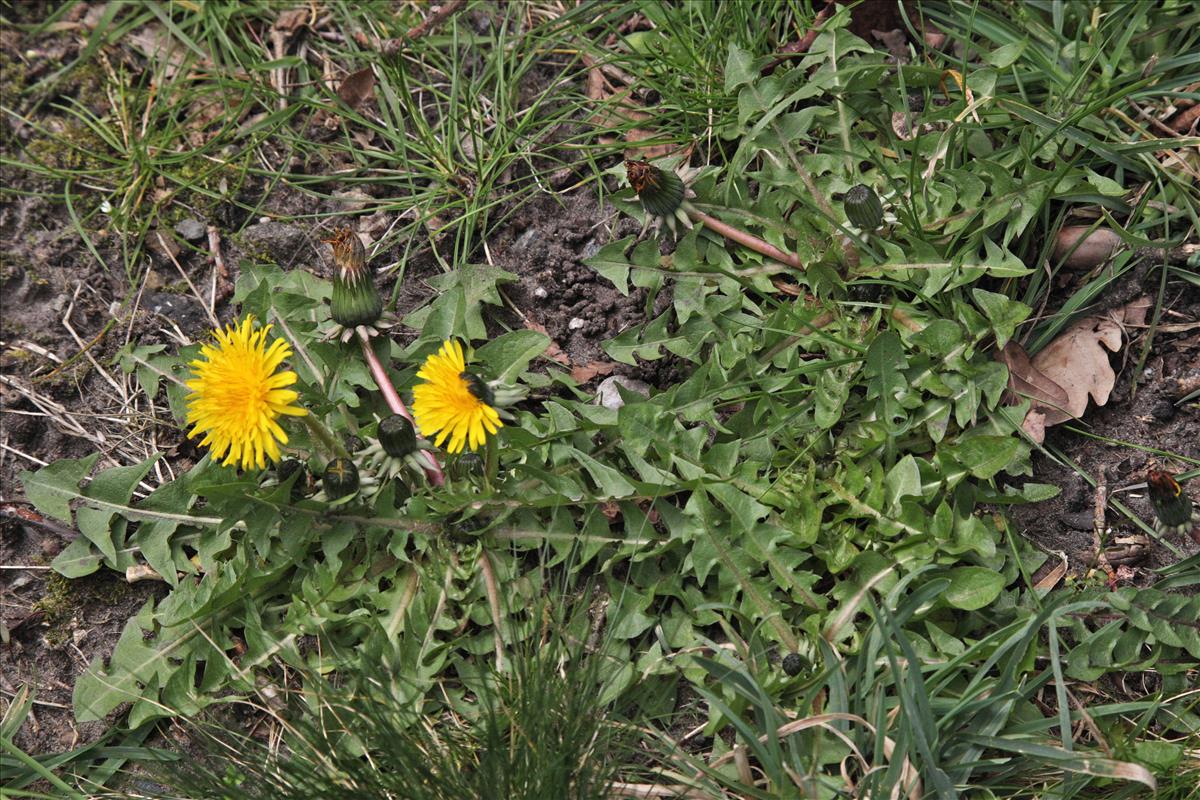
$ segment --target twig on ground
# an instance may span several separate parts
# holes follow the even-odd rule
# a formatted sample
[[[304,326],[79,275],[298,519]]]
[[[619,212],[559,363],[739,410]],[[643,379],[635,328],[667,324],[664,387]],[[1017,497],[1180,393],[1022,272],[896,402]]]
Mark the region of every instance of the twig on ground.
[[[465,0],[449,0],[447,2],[417,25],[410,29],[404,36],[386,40],[380,44],[380,49],[384,55],[391,56],[397,54],[408,42],[421,37],[440,26],[443,22],[465,5]]]
[[[32,510],[15,503],[8,503],[0,504],[0,517],[16,519],[21,522],[57,535],[69,541],[76,539],[79,535],[78,531],[51,520]]]
[[[1093,545],[1095,552],[1095,563],[1107,574],[1110,585],[1115,587],[1116,576],[1104,550],[1104,541],[1106,533],[1106,508],[1108,496],[1107,487],[1106,469],[1102,464],[1097,470],[1094,499],[1093,524]]]
[[[215,314],[215,310],[204,302],[204,298],[174,255],[170,250],[161,232],[156,231],[154,235],[158,238],[160,248],[176,268],[197,300],[205,310],[214,328],[220,328],[219,321]]]
[[[786,45],[779,50],[779,55],[761,69],[761,74],[765,76],[770,74],[788,59],[802,55],[809,49],[819,33],[823,24],[828,19],[832,6],[832,2],[817,14],[807,32],[799,39]]]
[[[210,225],[207,229],[208,243],[209,250],[214,264],[214,283],[209,311],[211,317],[215,320],[215,307],[224,302],[233,292],[234,288],[227,265],[222,256],[220,247],[221,241],[218,228]]]

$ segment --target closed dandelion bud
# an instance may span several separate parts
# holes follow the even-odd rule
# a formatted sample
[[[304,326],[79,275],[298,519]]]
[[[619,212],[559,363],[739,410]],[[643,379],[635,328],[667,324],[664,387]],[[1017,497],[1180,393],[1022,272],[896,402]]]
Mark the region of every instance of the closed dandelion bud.
[[[290,489],[290,498],[295,501],[304,495],[308,480],[306,465],[296,459],[287,459],[276,465],[276,475],[280,484],[284,483],[295,474],[300,473]]]
[[[625,165],[628,179],[631,186],[637,194],[647,212],[653,215],[664,217],[672,217],[683,202],[686,188],[681,178],[673,172],[663,170],[645,161],[626,160]]]
[[[883,209],[880,199],[870,187],[862,184],[858,184],[847,191],[843,202],[846,215],[851,223],[864,230],[875,230],[883,220]]]
[[[322,240],[332,246],[336,269],[333,282],[331,316],[335,322],[347,328],[371,325],[380,319],[383,308],[382,298],[365,264],[365,251],[359,237],[346,227],[336,231],[331,239]]]
[[[359,476],[357,468],[351,459],[341,458],[336,458],[328,464],[323,475],[323,486],[326,497],[330,500],[340,499],[356,492],[359,486]]]
[[[1161,531],[1169,533],[1185,533],[1200,521],[1195,511],[1191,500],[1178,482],[1170,473],[1151,469],[1148,476],[1150,500],[1157,518],[1156,527]]]
[[[378,438],[385,453],[389,456],[396,458],[402,458],[416,451],[417,447],[416,433],[413,424],[407,419],[400,415],[393,415],[380,422],[378,429]]]

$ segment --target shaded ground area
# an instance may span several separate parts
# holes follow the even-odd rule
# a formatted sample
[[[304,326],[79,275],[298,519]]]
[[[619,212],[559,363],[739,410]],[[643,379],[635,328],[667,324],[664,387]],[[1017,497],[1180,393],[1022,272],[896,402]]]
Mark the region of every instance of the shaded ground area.
[[[1182,403],[1182,398],[1197,387],[1200,376],[1200,335],[1189,323],[1200,317],[1200,292],[1176,286],[1164,301],[1162,317],[1140,379],[1135,383],[1137,360],[1146,345],[1146,331],[1130,331],[1132,342],[1111,360],[1119,376],[1109,401],[1104,407],[1092,406],[1081,423],[1049,429],[1045,445],[1095,479],[1103,472],[1109,498],[1126,506],[1145,523],[1152,524],[1154,517],[1144,485],[1148,468],[1156,465],[1177,473],[1184,466],[1151,454],[1154,450],[1178,453],[1191,458],[1200,458],[1200,416]],[[1093,528],[1096,491],[1076,470],[1041,452],[1034,457],[1035,480],[1059,486],[1062,494],[1048,501],[1010,508],[1015,528],[1044,549],[1065,552],[1072,574],[1083,575],[1095,564]],[[1142,550],[1128,562],[1122,576],[1139,585],[1148,581],[1150,570],[1179,561],[1178,551],[1188,555],[1200,548],[1186,536],[1137,543]],[[1113,307],[1145,291],[1156,292],[1159,279],[1156,270],[1134,270],[1108,298]],[[1119,547],[1118,540],[1145,535],[1138,526],[1111,506],[1106,513],[1110,546]]]

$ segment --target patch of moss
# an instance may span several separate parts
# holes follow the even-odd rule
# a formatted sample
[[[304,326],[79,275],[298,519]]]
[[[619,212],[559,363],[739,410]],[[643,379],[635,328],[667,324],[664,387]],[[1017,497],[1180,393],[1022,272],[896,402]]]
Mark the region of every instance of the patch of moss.
[[[19,97],[25,85],[27,70],[25,63],[13,57],[5,50],[0,50],[0,97],[9,98]],[[7,146],[15,142],[14,131],[7,114],[0,116],[0,142]]]
[[[104,571],[77,579],[68,579],[56,572],[48,571],[42,596],[34,605],[34,609],[42,611],[47,628],[45,639],[49,646],[58,647],[70,640],[75,626],[77,612],[82,608],[100,606],[112,607],[125,603],[132,595],[132,588],[115,573]]]
[[[63,124],[61,132],[35,137],[26,145],[26,152],[31,159],[41,165],[57,171],[96,173],[113,167],[103,156],[113,154],[107,143],[89,127],[80,121],[71,119]]]
[[[95,60],[79,64],[70,74],[70,80],[75,90],[78,101],[85,106],[95,111],[103,110],[111,104],[105,89],[109,79],[99,62]]]
[[[233,191],[232,187],[238,186],[246,166],[235,162],[214,165],[210,159],[200,157],[189,159],[178,167],[173,176],[180,187],[176,197],[177,201],[163,216],[164,223],[172,225],[198,212],[201,216],[210,217],[217,205],[223,202],[223,195]],[[222,191],[223,182],[226,188]]]

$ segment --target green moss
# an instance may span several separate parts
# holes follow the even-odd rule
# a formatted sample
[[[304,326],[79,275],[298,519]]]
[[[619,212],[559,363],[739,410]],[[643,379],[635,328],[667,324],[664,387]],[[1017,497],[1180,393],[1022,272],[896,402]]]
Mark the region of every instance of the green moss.
[[[25,87],[27,69],[25,63],[12,57],[7,50],[0,50],[0,97],[9,98],[18,98]],[[10,145],[16,141],[9,118],[6,114],[0,116],[0,143]]]
[[[44,620],[48,629],[45,635],[45,640],[51,647],[58,647],[70,638],[69,623],[76,604],[73,594],[71,581],[55,572],[50,571],[45,583],[42,597],[34,605],[34,609],[44,612]]]
[[[108,77],[101,66],[96,60],[78,65],[70,74],[70,81],[74,86],[77,98],[80,103],[94,110],[105,109],[111,104],[105,89]]]
[[[97,606],[117,606],[126,602],[132,595],[131,586],[114,573],[105,571],[73,580],[66,578],[51,570],[47,575],[42,597],[34,605],[34,609],[42,611],[48,629],[45,635],[46,643],[53,647],[58,647],[70,640],[75,629],[79,609]]]
[[[104,156],[113,154],[107,143],[89,127],[78,120],[70,119],[63,126],[61,132],[35,137],[26,145],[26,152],[33,161],[55,171],[96,173],[115,167]]]

